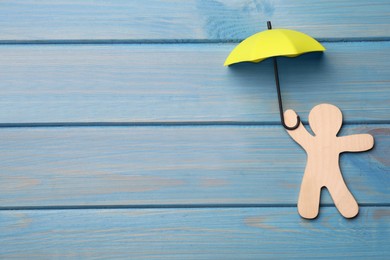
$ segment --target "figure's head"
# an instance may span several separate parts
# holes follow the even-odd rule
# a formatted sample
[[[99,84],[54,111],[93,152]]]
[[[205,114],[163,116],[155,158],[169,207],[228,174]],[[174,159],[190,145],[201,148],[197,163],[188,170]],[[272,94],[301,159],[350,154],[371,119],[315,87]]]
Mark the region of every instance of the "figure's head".
[[[325,133],[333,135],[337,135],[341,127],[342,123],[342,114],[339,108],[333,105],[329,104],[321,104],[314,107],[311,111],[309,115],[309,124],[315,135],[321,135]]]

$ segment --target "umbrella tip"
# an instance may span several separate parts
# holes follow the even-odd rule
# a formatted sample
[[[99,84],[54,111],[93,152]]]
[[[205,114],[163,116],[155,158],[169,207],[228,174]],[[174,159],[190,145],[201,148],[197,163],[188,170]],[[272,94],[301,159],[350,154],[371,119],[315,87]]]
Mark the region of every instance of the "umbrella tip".
[[[271,21],[267,21],[267,26],[270,31],[272,28]]]

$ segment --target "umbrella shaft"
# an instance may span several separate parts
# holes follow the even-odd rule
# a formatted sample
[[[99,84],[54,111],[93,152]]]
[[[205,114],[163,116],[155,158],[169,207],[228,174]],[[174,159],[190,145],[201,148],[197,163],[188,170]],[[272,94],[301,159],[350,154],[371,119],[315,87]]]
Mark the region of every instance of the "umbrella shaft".
[[[281,95],[279,78],[278,73],[277,57],[273,57],[274,71],[276,86],[278,98],[279,110],[280,114],[281,122],[284,128],[285,128],[288,130],[294,130],[298,128],[300,124],[300,119],[298,115],[297,117],[297,121],[295,125],[296,126],[290,127],[285,124],[284,116],[284,112],[283,108]]]
[[[275,57],[273,57],[274,73],[275,77],[276,89],[277,89],[278,101],[279,107],[280,117],[283,124],[284,125],[283,107],[282,102],[280,87],[279,77],[278,72],[277,58]]]

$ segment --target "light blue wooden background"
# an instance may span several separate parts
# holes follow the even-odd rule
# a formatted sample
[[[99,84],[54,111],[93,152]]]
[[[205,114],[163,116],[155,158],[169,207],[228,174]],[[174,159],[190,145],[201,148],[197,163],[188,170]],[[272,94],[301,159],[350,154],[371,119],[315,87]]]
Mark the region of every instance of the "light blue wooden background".
[[[13,1],[3,0],[0,6],[0,258],[146,259],[203,259],[340,258],[385,259],[390,257],[390,6],[389,0],[358,1],[206,0],[83,1],[73,0],[34,1],[30,0]],[[361,207],[357,218],[347,221],[337,212],[327,192],[323,190],[320,217],[312,221],[301,219],[297,213],[296,206],[300,183],[305,165],[305,154],[288,136],[279,124],[271,61],[255,64],[241,64],[231,68],[223,67],[224,59],[239,41],[265,27],[266,20],[272,20],[274,26],[300,30],[319,39],[327,49],[325,55],[309,54],[294,59],[280,58],[280,74],[285,106],[294,108],[306,123],[308,113],[314,105],[324,102],[332,103],[343,109],[345,125],[341,134],[370,133],[376,138],[376,147],[368,153],[341,155],[341,165],[345,179]]]

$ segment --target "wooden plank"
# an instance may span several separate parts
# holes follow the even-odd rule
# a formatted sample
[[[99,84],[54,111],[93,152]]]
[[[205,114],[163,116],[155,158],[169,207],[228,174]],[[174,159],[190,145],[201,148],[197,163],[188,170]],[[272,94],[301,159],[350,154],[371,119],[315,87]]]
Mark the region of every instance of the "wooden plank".
[[[107,122],[226,121],[279,122],[279,118],[272,64],[269,60],[259,64],[240,64],[230,68],[223,67],[224,60],[234,45],[201,44],[169,45],[47,45],[0,46],[0,123],[58,122]],[[358,42],[356,43],[326,43],[327,52],[322,56],[315,54],[309,54],[293,59],[279,58],[280,75],[285,108],[294,108],[305,121],[311,108],[320,103],[331,103],[341,108],[346,122],[388,122],[390,111],[390,59],[383,53],[390,53],[390,42]]]
[[[322,209],[319,219],[310,221],[300,218],[295,208],[231,208],[209,209],[144,209],[98,210],[0,211],[0,240],[2,244],[0,248],[0,257],[5,259],[16,258],[40,259],[45,258],[89,259],[93,258],[128,259],[254,259],[264,258],[269,259],[297,259],[308,258],[312,259],[320,257],[330,259],[360,258],[365,259],[386,259],[390,257],[390,248],[388,244],[390,237],[390,207],[364,207],[358,217],[352,220],[346,220],[332,207]]]
[[[202,127],[187,126],[183,127],[108,127],[44,128],[0,128],[0,188],[1,192],[0,203],[1,207],[29,207],[99,205],[156,205],[160,204],[177,205],[197,204],[206,205],[223,204],[296,205],[306,159],[304,151],[278,126],[206,126]],[[367,153],[345,154],[341,157],[341,166],[346,183],[359,203],[364,204],[388,204],[390,200],[390,180],[388,176],[390,169],[389,153],[390,131],[389,125],[371,125],[367,126],[347,126],[341,134],[370,133],[375,137],[376,147]],[[322,203],[333,203],[326,192],[323,192]]]
[[[293,28],[320,38],[349,38],[386,37],[390,36],[389,22],[390,3],[386,0],[374,0],[369,2],[362,0],[345,0],[341,2],[336,0],[320,0],[315,2],[307,0],[297,2],[277,1],[213,0],[203,1],[149,0],[140,2],[130,1],[109,1],[105,0],[89,1],[66,0],[43,1],[39,2],[30,0],[18,1],[4,0],[0,7],[0,40],[84,39],[134,39],[138,40],[151,39],[202,39],[222,40],[241,39],[266,28],[265,22],[271,18],[275,27]]]

